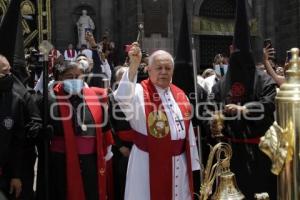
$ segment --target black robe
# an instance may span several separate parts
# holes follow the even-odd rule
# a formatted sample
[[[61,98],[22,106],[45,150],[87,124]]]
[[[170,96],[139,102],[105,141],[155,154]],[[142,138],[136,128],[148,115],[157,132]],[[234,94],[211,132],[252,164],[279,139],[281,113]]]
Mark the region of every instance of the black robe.
[[[241,143],[237,142],[231,142],[233,152],[233,156],[231,160],[231,169],[236,175],[237,184],[247,199],[253,199],[255,193],[268,192],[270,196],[270,199],[276,199],[276,176],[270,173],[271,163],[267,156],[259,150],[258,144]],[[222,133],[224,134],[225,138],[247,139],[254,138],[258,138],[264,135],[265,133],[272,124],[274,120],[274,116],[275,106],[274,102],[276,94],[276,85],[269,75],[261,71],[255,69],[254,76],[253,92],[250,93],[249,100],[243,104],[249,109],[260,108],[262,104],[264,109],[262,112],[250,113],[250,117],[257,117],[262,116],[261,119],[255,120],[248,120],[243,117],[241,119],[229,120],[225,120],[225,127]],[[221,108],[225,105],[230,104],[231,94],[226,92],[225,88],[229,85],[225,78],[216,84],[213,88],[211,97],[213,102],[217,103]]]
[[[24,101],[17,91],[12,88],[13,81],[8,84],[1,81],[0,84],[0,122],[0,189],[3,193],[8,194],[9,190],[9,183],[12,178],[22,178],[22,169],[24,158],[25,132],[25,103]]]
[[[124,119],[126,118],[126,117],[118,105],[118,104],[114,99],[113,95],[111,93],[110,98],[110,121],[112,129],[112,131],[115,143],[112,148],[113,154],[114,154],[113,159],[114,188],[115,200],[123,200],[124,198],[126,181],[126,177],[128,162],[129,157],[125,157],[119,150],[121,147],[126,147],[130,149],[131,151],[132,143],[133,142],[127,142],[122,140],[117,134],[121,131],[128,131],[132,130],[130,125],[128,121]],[[117,120],[119,119],[123,119],[124,120]],[[115,118],[117,117],[118,119]]]
[[[38,107],[34,98],[34,91],[27,89],[17,77],[13,76],[14,80],[13,86],[13,90],[18,93],[20,97],[24,103],[24,114],[25,132],[26,136],[25,139],[25,143],[23,151],[24,156],[24,160],[22,168],[22,187],[21,198],[24,200],[32,200],[34,197],[33,185],[34,183],[34,167],[36,160],[37,155],[35,146],[37,141],[41,136],[40,132],[42,125],[42,121]]]

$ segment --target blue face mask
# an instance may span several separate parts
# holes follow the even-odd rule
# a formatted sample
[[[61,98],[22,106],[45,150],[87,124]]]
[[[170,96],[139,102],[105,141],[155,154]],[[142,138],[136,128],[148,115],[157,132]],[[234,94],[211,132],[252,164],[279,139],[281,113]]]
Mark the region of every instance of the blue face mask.
[[[84,84],[83,80],[79,79],[67,79],[63,81],[63,84],[65,92],[66,92],[72,95],[75,95],[80,93],[82,88],[83,88]]]
[[[216,65],[215,64],[214,69],[217,75],[218,74],[219,76],[223,76],[227,73],[228,67],[228,65],[222,64],[224,65]]]

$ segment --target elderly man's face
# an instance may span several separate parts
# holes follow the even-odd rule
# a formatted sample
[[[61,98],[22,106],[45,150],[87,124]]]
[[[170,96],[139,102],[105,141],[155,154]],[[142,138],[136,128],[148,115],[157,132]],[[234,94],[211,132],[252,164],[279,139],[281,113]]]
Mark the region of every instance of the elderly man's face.
[[[169,55],[165,54],[159,54],[161,55],[157,55],[154,59],[154,61],[152,64],[148,69],[149,77],[153,84],[159,87],[163,88],[167,88],[169,85],[172,79],[174,68],[172,61]]]
[[[5,57],[0,56],[0,75],[4,75],[9,74],[11,69],[10,65],[8,61]]]

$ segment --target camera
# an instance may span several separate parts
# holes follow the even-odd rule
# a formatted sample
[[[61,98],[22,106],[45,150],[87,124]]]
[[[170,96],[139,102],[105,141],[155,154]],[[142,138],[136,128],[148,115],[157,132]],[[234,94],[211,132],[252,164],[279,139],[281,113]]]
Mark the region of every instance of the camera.
[[[91,34],[92,30],[91,28],[90,28],[85,28],[85,33],[90,32]]]
[[[30,75],[30,77],[28,81],[28,85],[33,88],[35,84],[36,78],[36,77],[40,77],[41,73],[43,69],[43,62],[41,61],[41,57],[39,53],[35,48],[31,48],[28,52],[26,56],[26,65]]]

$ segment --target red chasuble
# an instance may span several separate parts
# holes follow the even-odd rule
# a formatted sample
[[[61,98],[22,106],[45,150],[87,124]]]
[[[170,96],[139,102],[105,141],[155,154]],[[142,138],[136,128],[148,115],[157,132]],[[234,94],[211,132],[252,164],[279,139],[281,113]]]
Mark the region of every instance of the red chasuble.
[[[49,59],[48,68],[49,74],[52,74],[53,73],[53,69],[55,61],[57,58],[57,53],[58,53],[56,49],[52,49],[51,51],[50,49],[49,55]]]
[[[71,58],[75,57],[75,50],[73,49],[68,49],[67,52],[68,57]]]
[[[173,191],[172,186],[173,179],[172,168],[173,170],[172,161],[172,144],[170,132],[170,129],[167,128],[165,134],[158,134],[158,129],[152,128],[153,121],[160,121],[154,118],[156,114],[165,113],[160,115],[166,116],[161,100],[152,82],[148,79],[141,82],[143,89],[144,93],[145,109],[147,128],[148,133],[147,140],[147,144],[149,156],[149,164],[150,186],[150,200],[172,200],[172,195]],[[185,145],[185,151],[187,159],[187,167],[189,179],[189,185],[191,196],[193,198],[193,184],[192,175],[191,160],[189,140],[189,129],[190,121],[188,117],[191,113],[191,108],[186,96],[184,92],[171,83],[170,88],[175,100],[179,107],[184,118],[184,123],[186,132]],[[168,127],[169,122],[166,122]]]
[[[57,84],[54,89],[56,95],[58,95],[57,101],[59,104],[59,109],[62,118],[67,119],[62,121],[63,125],[64,133],[65,144],[66,162],[66,171],[67,195],[66,200],[85,200],[85,195],[84,190],[83,183],[80,171],[80,167],[77,149],[76,145],[75,134],[72,123],[72,119],[70,119],[71,111],[69,106],[70,104],[68,98],[64,98],[65,94],[64,93],[62,84]],[[112,144],[111,137],[111,133],[103,133],[101,127],[97,125],[96,130],[96,146],[98,175],[98,187],[99,199],[106,199],[107,194],[106,193],[106,162],[104,157],[106,152],[106,149],[108,145]],[[93,117],[95,124],[101,124],[103,120],[101,104],[99,101],[99,89],[95,90],[90,88],[84,88],[83,91],[84,100],[86,103]],[[104,90],[102,90],[102,98],[104,95]],[[107,97],[105,97],[106,99],[100,99],[106,102]]]

